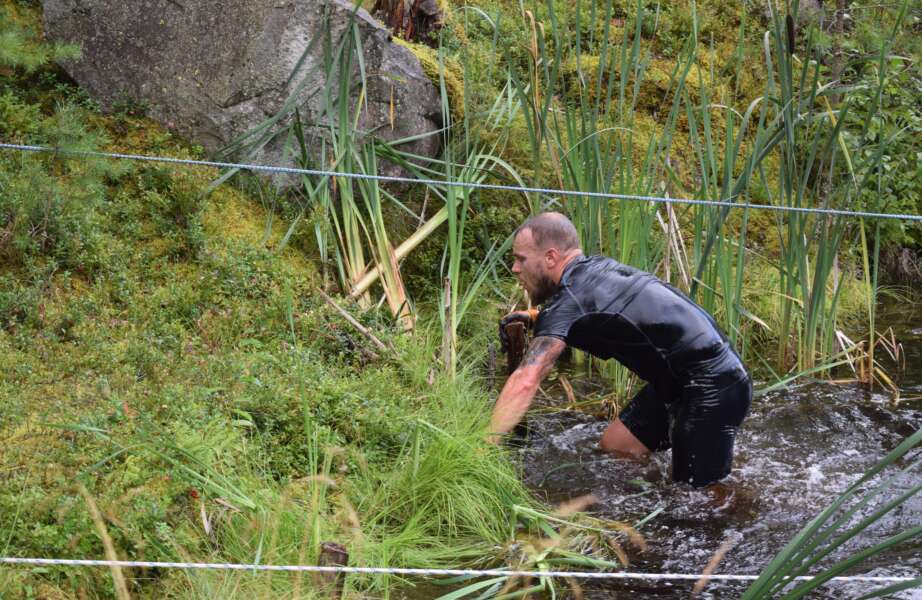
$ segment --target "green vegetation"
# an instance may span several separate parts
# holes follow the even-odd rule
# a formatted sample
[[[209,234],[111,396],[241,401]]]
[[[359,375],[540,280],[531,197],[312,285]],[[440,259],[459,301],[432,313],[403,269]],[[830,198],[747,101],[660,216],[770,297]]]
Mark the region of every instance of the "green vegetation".
[[[282,205],[256,181],[249,185],[264,206],[226,184],[204,195],[217,173],[41,155],[5,156],[0,164],[4,222],[0,342],[3,452],[0,483],[3,554],[104,556],[86,500],[76,491],[79,482],[88,488],[120,555],[141,559],[292,563],[316,563],[322,541],[345,543],[355,564],[425,567],[492,564],[498,553],[526,566],[539,559],[517,549],[517,540],[552,533],[505,457],[482,441],[490,401],[472,368],[432,369],[439,344],[430,316],[410,338],[386,315],[346,305],[394,351],[382,355],[314,294],[323,279],[316,262],[298,242],[297,223],[323,224],[327,218]],[[3,137],[78,149],[115,149],[189,157],[196,152],[154,124],[126,111],[106,118],[66,93],[58,105],[36,102],[38,93],[59,94],[54,69],[18,70],[5,89]],[[308,576],[165,572],[128,572],[131,593],[144,597],[216,597],[286,594],[296,597],[322,595],[324,588]],[[117,593],[107,570],[38,569],[0,571],[3,597],[28,598],[82,594],[103,598]],[[386,594],[395,582],[383,576],[349,578],[347,590]],[[353,167],[374,170],[374,159],[346,138],[340,158]],[[468,328],[456,351],[468,355],[494,328],[483,322]],[[570,543],[585,546],[588,536],[572,535],[541,554],[540,560],[582,557],[568,552]],[[367,203],[376,196],[363,184],[354,188],[355,203]],[[380,204],[355,204],[355,218],[382,210]],[[277,227],[275,209],[294,224]],[[342,204],[319,204],[320,209],[341,210]]]
[[[862,28],[862,53],[845,64],[825,56],[830,44],[844,44],[844,33],[833,37],[814,26],[817,15],[802,14],[788,32],[787,15],[748,5],[732,7],[718,2],[678,9],[645,3],[582,2],[565,5],[549,3],[513,8],[481,5],[449,20],[460,40],[478,36],[481,44],[447,42],[462,63],[490,61],[464,84],[489,99],[512,85],[518,104],[510,124],[529,143],[525,157],[515,148],[502,148],[501,154],[531,185],[594,192],[677,196],[801,207],[893,210],[895,188],[910,212],[919,211],[903,175],[887,167],[894,154],[916,147],[914,107],[906,98],[894,100],[903,107],[902,129],[888,123],[883,100],[891,75],[905,80],[918,74],[914,63],[894,56],[894,48],[915,49],[915,43],[902,34],[908,19],[919,18],[897,7],[883,16],[890,33],[871,36]],[[716,316],[747,360],[780,381],[850,363],[862,381],[890,384],[874,361],[876,299],[880,248],[907,241],[907,227],[889,223],[856,226],[853,220],[699,207],[678,207],[567,196],[562,198],[530,198],[530,209],[556,204],[573,217],[587,252],[601,252],[655,273],[689,293]],[[598,365],[623,399],[635,383],[623,369],[610,363]],[[844,322],[871,324],[844,335]],[[485,45],[501,59],[485,58],[477,49]],[[469,104],[476,105],[480,95],[466,92]],[[497,51],[496,39],[513,40]],[[739,69],[743,63],[761,68]]]
[[[603,252],[656,273],[692,294],[717,316],[749,360],[778,382],[864,357],[861,378],[883,380],[873,361],[878,254],[887,245],[921,243],[917,227],[577,198],[521,197],[437,185],[404,193],[349,178],[303,178],[297,193],[282,197],[259,180],[199,170],[5,152],[0,157],[0,435],[0,547],[5,555],[103,557],[103,548],[78,483],[89,489],[120,555],[137,559],[316,564],[323,541],[344,543],[355,565],[426,567],[514,565],[603,567],[621,539],[594,529],[569,528],[532,500],[504,455],[481,441],[491,401],[478,371],[510,285],[499,273],[511,230],[526,213],[553,206],[572,215],[588,252]],[[422,167],[392,145],[362,140],[344,98],[365,79],[340,77],[329,95],[330,129],[320,166],[341,173],[376,173],[381,159],[399,163],[416,176],[453,181],[519,183],[581,190],[920,212],[918,44],[906,29],[918,28],[918,10],[875,9],[887,27],[859,25],[847,36],[800,29],[792,47],[783,14],[765,15],[761,6],[717,0],[697,6],[623,2],[480,3],[450,8],[439,51],[424,51],[427,72],[440,87],[447,124],[443,157]],[[136,105],[105,115],[52,65],[78,50],[40,43],[36,4],[6,0],[0,6],[0,139],[85,150],[108,149],[193,158],[201,153],[148,120]],[[132,570],[131,592],[141,597],[323,597],[323,585],[307,575]],[[0,589],[16,598],[110,597],[117,592],[107,570],[0,569]],[[352,328],[315,292],[336,286],[341,304],[386,345],[384,352]],[[293,103],[227,150],[244,156],[268,143],[274,125],[294,111]],[[385,595],[397,582],[380,576],[347,578],[347,595]],[[347,34],[323,69],[352,73],[355,48]],[[587,363],[602,370],[622,399],[634,383],[622,368]],[[294,120],[292,155],[311,165],[299,119]],[[809,59],[834,46],[846,57],[839,65]],[[492,580],[472,594],[524,593]],[[848,324],[851,338],[867,337],[863,352],[837,335]]]

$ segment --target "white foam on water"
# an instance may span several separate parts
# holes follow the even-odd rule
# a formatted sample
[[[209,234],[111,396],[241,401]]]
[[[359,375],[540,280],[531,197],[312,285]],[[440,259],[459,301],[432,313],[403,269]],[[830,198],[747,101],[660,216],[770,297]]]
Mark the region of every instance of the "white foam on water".
[[[641,570],[694,572],[701,569],[731,533],[743,537],[721,562],[719,573],[756,574],[804,525],[905,437],[905,430],[922,426],[922,410],[893,405],[870,395],[858,386],[809,385],[758,399],[738,437],[732,482],[748,498],[737,507],[709,508],[707,495],[669,480],[670,452],[656,453],[647,464],[612,458],[598,451],[598,440],[607,423],[584,415],[549,415],[544,436],[538,431],[531,447],[523,450],[526,472],[533,483],[566,462],[577,466],[554,471],[552,483],[558,492],[590,490],[601,498],[593,510],[599,517],[633,523],[662,508],[661,512],[640,529],[650,547],[645,554],[632,554],[633,565]],[[832,562],[922,522],[922,494],[829,557]],[[888,568],[892,561],[910,570],[922,568],[922,555],[910,558],[905,554],[884,555],[869,562],[864,570],[878,569],[881,574],[901,574]],[[831,588],[814,596],[829,599],[865,594],[871,589],[859,586],[853,589]],[[737,597],[742,588],[715,588],[718,597]],[[880,505],[873,503],[857,511],[856,522],[874,512]],[[896,472],[892,468],[868,483],[868,488]],[[894,486],[898,493],[912,486],[910,477]],[[680,585],[669,597],[687,597]],[[613,597],[587,594],[587,600]]]

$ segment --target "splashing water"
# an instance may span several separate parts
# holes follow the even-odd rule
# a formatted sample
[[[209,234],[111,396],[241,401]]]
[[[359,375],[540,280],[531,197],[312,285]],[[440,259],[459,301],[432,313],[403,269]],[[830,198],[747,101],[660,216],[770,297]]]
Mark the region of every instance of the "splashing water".
[[[736,490],[734,500],[715,509],[704,493],[669,481],[669,452],[659,453],[644,463],[612,457],[598,450],[598,440],[608,423],[580,412],[562,411],[531,415],[519,455],[527,484],[553,502],[593,492],[600,500],[590,511],[598,517],[635,524],[654,511],[660,512],[640,528],[649,546],[645,552],[630,551],[631,571],[700,573],[725,539],[737,540],[714,573],[757,575],[802,527],[907,436],[922,427],[922,401],[909,399],[894,406],[888,394],[872,393],[860,385],[811,383],[755,398],[752,409],[738,437],[731,486]],[[826,566],[922,522],[922,495],[917,495],[821,562]],[[917,576],[922,570],[922,541],[916,538],[862,564],[852,574],[887,576]],[[646,597],[689,598],[692,583],[617,581],[585,585],[586,599],[607,599],[628,593]],[[899,382],[906,396],[919,396],[922,391],[922,335],[906,326],[897,335],[902,339],[908,367]],[[811,598],[856,597],[881,585],[855,582],[823,586]],[[748,584],[711,582],[700,598],[738,598]],[[922,454],[917,447],[873,482],[895,474]],[[917,472],[900,477],[886,497],[892,497],[917,483]],[[922,590],[916,589],[888,597],[922,599]],[[880,503],[860,510],[858,518],[869,515]]]

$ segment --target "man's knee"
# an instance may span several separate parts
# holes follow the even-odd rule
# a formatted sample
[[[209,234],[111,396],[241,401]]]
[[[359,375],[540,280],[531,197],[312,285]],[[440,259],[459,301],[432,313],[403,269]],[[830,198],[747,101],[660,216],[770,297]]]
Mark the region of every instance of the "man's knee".
[[[600,440],[600,446],[603,451],[620,455],[634,457],[642,457],[647,455],[650,451],[624,424],[620,419],[615,419],[606,429]]]

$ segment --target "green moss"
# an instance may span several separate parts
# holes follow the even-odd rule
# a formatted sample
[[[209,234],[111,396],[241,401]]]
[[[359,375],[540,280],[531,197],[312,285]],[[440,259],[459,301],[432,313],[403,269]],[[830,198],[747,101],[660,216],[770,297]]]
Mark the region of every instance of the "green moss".
[[[465,107],[464,82],[463,70],[454,58],[444,58],[440,65],[438,51],[427,46],[406,41],[395,37],[394,41],[410,50],[419,60],[424,72],[438,89],[441,85],[440,81],[443,77],[453,120],[460,123],[463,119]]]

